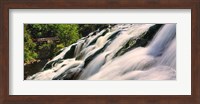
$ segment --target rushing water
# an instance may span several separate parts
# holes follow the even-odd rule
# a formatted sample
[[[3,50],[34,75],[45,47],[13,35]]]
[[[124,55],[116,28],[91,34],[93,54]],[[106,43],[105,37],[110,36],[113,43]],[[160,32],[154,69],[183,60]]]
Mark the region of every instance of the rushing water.
[[[29,80],[93,80],[172,80],[176,79],[176,24],[170,24],[160,25],[160,27],[156,24],[120,24],[113,27],[101,30],[101,31],[98,30],[79,40],[75,43],[68,47],[64,48],[60,54],[55,57],[44,66],[41,71],[27,78]]]

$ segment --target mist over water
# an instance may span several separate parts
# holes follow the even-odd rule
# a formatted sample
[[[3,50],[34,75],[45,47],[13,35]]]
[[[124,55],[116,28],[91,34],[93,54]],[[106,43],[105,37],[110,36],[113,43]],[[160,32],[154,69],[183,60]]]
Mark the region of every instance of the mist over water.
[[[166,24],[162,25],[152,24],[120,24],[109,28],[106,28],[102,30],[98,30],[89,34],[89,35],[80,39],[75,43],[63,49],[61,53],[56,56],[43,67],[40,72],[28,77],[27,80],[175,80],[176,78],[176,24]]]

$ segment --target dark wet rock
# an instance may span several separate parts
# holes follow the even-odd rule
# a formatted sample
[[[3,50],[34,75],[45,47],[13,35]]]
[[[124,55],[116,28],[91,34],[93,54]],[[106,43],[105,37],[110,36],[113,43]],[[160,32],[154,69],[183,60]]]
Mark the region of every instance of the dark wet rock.
[[[111,41],[115,39],[117,35],[118,36],[119,35],[121,31],[119,30],[115,32],[108,38],[108,40],[112,40]]]
[[[76,67],[75,68],[71,68],[65,71],[58,76],[53,78],[53,80],[73,80],[77,78],[82,69],[83,68]]]
[[[148,42],[152,40],[152,39],[158,31],[163,25],[164,24],[157,24],[155,25],[150,27],[148,31],[147,30],[146,34],[143,34],[145,35],[140,38],[145,39],[148,41]]]
[[[73,58],[74,56],[74,52],[77,44],[73,44],[70,48],[65,54],[64,57],[56,60],[50,61],[46,64],[45,65],[42,69],[42,71],[45,70],[52,68],[56,63],[60,63],[63,62],[63,59]],[[60,53],[63,51],[62,49]]]
[[[73,58],[74,57],[75,49],[77,44],[73,44],[75,45],[72,45],[69,51],[67,51],[63,58],[64,59]]]
[[[106,47],[110,44],[110,40],[108,41],[107,42],[103,47],[99,49],[91,55],[86,58],[84,62],[85,62],[83,68],[85,68],[97,55],[104,51]]]
[[[158,24],[151,26],[147,32],[145,32],[137,38],[135,39],[136,38],[132,38],[128,41],[127,42],[114,56],[115,57],[120,56],[122,55],[128,51],[129,51],[137,47],[145,47],[153,38],[157,32],[161,27],[163,24]]]
[[[63,61],[63,59],[57,59],[59,60],[50,61],[46,64],[45,65],[42,69],[42,71],[49,69],[55,66],[56,63],[62,63]]]

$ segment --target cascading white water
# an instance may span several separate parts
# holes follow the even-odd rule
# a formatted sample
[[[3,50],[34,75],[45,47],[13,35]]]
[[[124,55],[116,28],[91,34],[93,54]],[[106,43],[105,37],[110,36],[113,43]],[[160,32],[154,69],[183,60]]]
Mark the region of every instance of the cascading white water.
[[[148,52],[150,55],[157,56],[163,53],[164,49],[166,49],[167,46],[168,48],[168,46],[174,38],[176,33],[176,25],[174,24],[166,24],[159,33],[160,34],[157,34],[156,38],[153,39],[151,43],[148,47],[149,48],[149,52]]]
[[[68,47],[64,48],[62,52],[46,64],[41,72],[39,72],[27,78],[27,79],[32,80],[56,80],[61,79],[94,80],[172,80],[176,79],[176,24],[166,24],[161,27],[155,29],[156,25],[154,24],[120,24],[116,25],[110,29],[105,29],[95,33],[90,33],[88,36],[81,39],[77,42]],[[71,51],[73,46],[75,46],[74,54],[70,54],[67,52]],[[73,58],[65,58],[66,55],[73,55]],[[152,35],[153,39],[150,38],[146,35]],[[155,30],[155,33],[151,32]]]
[[[150,44],[150,45],[145,48],[141,48],[141,47],[135,49],[113,60],[108,64],[106,64],[101,68],[99,72],[89,78],[91,80],[95,80],[100,79],[104,80],[115,79],[124,79],[124,78],[119,76],[126,76],[127,73],[134,73],[134,75],[133,76],[127,75],[126,79],[146,79],[143,77],[151,76],[155,76],[153,77],[148,77],[148,79],[157,79],[154,77],[157,77],[154,73],[149,73],[149,71],[154,70],[159,76],[163,73],[170,73],[175,71],[170,64],[169,63],[167,67],[167,62],[174,62],[171,64],[176,64],[175,60],[175,56],[176,52],[175,51],[176,47],[174,47],[175,42],[172,43],[171,43],[173,39],[175,41],[175,24],[168,24],[163,27],[161,31],[159,31],[155,37]],[[175,75],[174,76],[175,73],[164,75],[162,76],[168,76],[166,77],[159,77],[161,79],[173,79]],[[138,72],[143,73],[143,74],[136,77],[135,73],[140,73]],[[170,42],[172,46],[169,46]],[[162,57],[157,57],[157,56],[161,56]],[[166,70],[163,71],[163,69],[166,69]],[[155,59],[160,58],[157,60]],[[162,62],[162,63],[159,62],[163,61]],[[168,58],[171,57],[173,58]],[[149,74],[144,74],[147,73]]]

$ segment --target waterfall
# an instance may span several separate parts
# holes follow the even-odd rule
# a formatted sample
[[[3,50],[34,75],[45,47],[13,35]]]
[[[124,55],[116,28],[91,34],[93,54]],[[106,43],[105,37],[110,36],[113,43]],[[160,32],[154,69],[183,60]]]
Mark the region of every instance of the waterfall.
[[[88,36],[82,38],[75,43],[69,46],[62,49],[60,53],[46,64],[41,71],[33,75],[28,77],[27,80],[175,80],[176,78],[176,24],[119,24],[112,27],[106,28],[100,31],[98,30],[89,34]]]
[[[149,54],[156,56],[157,56],[163,53],[162,51],[167,47],[168,47],[168,43],[169,45],[174,38],[176,33],[176,25],[174,24],[166,24],[155,38],[154,38],[149,46]]]

